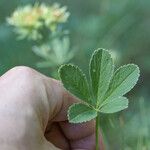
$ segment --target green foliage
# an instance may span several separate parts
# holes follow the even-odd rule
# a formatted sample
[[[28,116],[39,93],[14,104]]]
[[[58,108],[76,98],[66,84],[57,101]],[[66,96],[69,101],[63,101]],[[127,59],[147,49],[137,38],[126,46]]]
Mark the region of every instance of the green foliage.
[[[108,113],[112,113],[120,111],[128,107],[128,99],[124,97],[120,97],[122,96],[131,90],[135,85],[139,77],[139,69],[137,65],[131,64],[126,65],[121,67],[113,74],[114,66],[111,56],[108,51],[107,51],[103,49],[97,49],[93,54],[90,62],[90,66],[89,70],[91,77],[91,82],[93,82],[88,84],[92,85],[90,91],[89,90],[87,81],[85,76],[79,68],[75,66],[71,65],[64,65],[60,67],[59,72],[61,80],[65,88],[83,101],[82,105],[72,106],[70,107],[68,113],[70,123],[71,122],[77,123],[87,121],[91,119],[89,118],[93,119],[93,113],[96,112]],[[83,109],[83,112],[80,110]],[[82,106],[85,105],[84,107]]]
[[[103,103],[100,109],[100,112],[105,113],[112,113],[120,111],[127,108],[128,106],[128,99],[125,97],[117,97],[119,98],[112,99],[106,102],[105,103],[104,105]]]
[[[79,123],[88,121],[95,118],[97,116],[97,112],[88,106],[84,104],[78,103],[73,104],[69,109],[68,112],[69,112],[68,115],[69,121],[72,123]]]
[[[90,104],[90,95],[89,88],[86,77],[85,76],[79,68],[75,66],[71,65],[64,65],[62,66],[61,66],[59,70],[60,78],[61,78],[63,83],[64,83],[64,87],[69,91],[78,97],[82,100],[86,102],[89,102]]]
[[[105,51],[101,49],[94,51],[92,58],[91,57],[90,68],[90,73],[92,85],[93,93],[95,97],[94,98],[96,104],[97,104],[97,100],[102,100],[109,86],[109,83],[113,74],[114,68],[113,61],[111,57],[111,56],[108,51]]]
[[[130,65],[125,65],[119,68],[115,73],[110,83],[109,89],[108,90],[106,94],[104,99],[107,101],[109,99],[114,99],[116,97],[122,96],[128,92],[133,88],[137,81],[139,77],[139,70],[138,66],[137,66],[133,64],[128,64]]]
[[[56,68],[64,63],[66,63],[70,61],[74,56],[74,51],[70,51],[70,41],[68,36],[64,36],[64,37],[60,39],[59,38],[55,38],[48,41],[50,42],[44,44],[40,46],[34,46],[32,49],[35,54],[40,57],[44,59],[43,60],[37,63],[37,67],[42,68],[52,67]]]
[[[141,150],[149,150],[150,146],[150,118],[148,117],[147,117],[150,112],[149,106],[150,108],[150,106],[142,96],[141,98],[137,99],[137,100],[134,107],[135,109],[135,105],[138,108],[135,113],[131,116],[129,117],[128,121],[124,126],[123,130],[125,131],[124,133],[124,137],[125,137],[124,141],[128,147],[132,150],[132,149]]]

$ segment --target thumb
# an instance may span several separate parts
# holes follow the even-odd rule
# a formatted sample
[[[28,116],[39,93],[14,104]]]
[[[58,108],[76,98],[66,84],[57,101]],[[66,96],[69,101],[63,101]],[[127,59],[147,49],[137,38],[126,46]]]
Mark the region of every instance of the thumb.
[[[64,89],[64,88],[60,81],[50,78],[46,77],[46,80],[44,82],[46,88],[45,88],[47,95],[47,99],[49,106],[48,104],[49,108],[49,121],[63,121],[67,120],[67,111],[70,105],[76,102],[79,102],[79,99],[76,98]]]

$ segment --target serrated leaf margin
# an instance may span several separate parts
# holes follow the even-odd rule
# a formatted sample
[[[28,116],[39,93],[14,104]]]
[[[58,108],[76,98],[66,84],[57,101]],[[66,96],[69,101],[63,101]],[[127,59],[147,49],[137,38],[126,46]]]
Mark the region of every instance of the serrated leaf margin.
[[[70,106],[67,112],[67,117],[70,123],[75,123],[70,121],[71,119],[70,119],[70,111],[72,109],[72,107],[74,107],[75,105],[78,105],[78,104],[84,104],[85,106],[89,107],[89,109],[93,109],[89,107],[88,105],[84,104],[84,103],[80,102],[79,103],[75,103]],[[78,123],[85,123],[85,122],[91,121],[92,119],[87,119],[86,121],[78,122]],[[98,112],[95,111],[96,113]],[[93,110],[94,110],[94,109]],[[76,124],[76,123],[75,124]]]
[[[91,100],[90,90],[89,83],[88,83],[86,75],[85,75],[81,69],[77,66],[73,64],[69,63],[70,64],[64,64],[59,67],[58,71],[60,80],[62,81],[60,76],[61,69],[66,66],[70,66],[76,68],[74,69],[78,69],[81,74],[82,74],[85,81],[86,82],[89,94],[89,99],[86,100],[90,102]],[[62,83],[66,90],[72,94],[76,97],[78,96],[75,95],[67,89],[63,83],[63,81]],[[86,103],[89,105],[91,105],[91,103],[85,102],[87,101],[83,100],[85,104]],[[81,100],[82,100],[82,99],[81,98]]]
[[[128,66],[133,65],[131,66],[136,66],[138,70],[138,73],[137,80],[133,86],[131,86],[130,90],[124,94],[124,95],[133,89],[134,87],[137,83],[140,76],[140,70],[138,66],[138,65],[131,63],[129,64],[127,64],[119,67],[114,73],[114,75],[121,69]],[[110,96],[112,94],[108,94],[110,95],[108,96],[104,99],[104,101],[108,99]],[[112,78],[113,80],[113,77]],[[111,84],[111,81],[110,82]],[[109,89],[108,88],[108,90],[109,90]],[[107,92],[106,91],[106,93],[107,93]]]
[[[92,97],[95,98],[94,93],[93,95],[94,91],[93,93],[92,79],[90,73],[91,75],[90,70],[90,68],[94,55],[100,51],[104,51],[107,52],[110,57],[110,58],[112,62],[112,71],[110,79],[108,83],[108,87],[106,91],[105,92],[104,97],[106,93],[109,88],[110,83],[114,74],[115,65],[114,64],[112,56],[110,51],[104,48],[99,48],[95,50],[94,51],[91,56],[89,63],[89,73],[90,81],[89,85],[92,91]],[[96,104],[98,105],[96,106],[99,107],[101,103],[99,103],[104,101],[103,100],[102,98],[102,101],[97,100],[99,99],[96,99],[97,102],[99,101],[100,102]],[[98,95],[97,97],[99,97]]]

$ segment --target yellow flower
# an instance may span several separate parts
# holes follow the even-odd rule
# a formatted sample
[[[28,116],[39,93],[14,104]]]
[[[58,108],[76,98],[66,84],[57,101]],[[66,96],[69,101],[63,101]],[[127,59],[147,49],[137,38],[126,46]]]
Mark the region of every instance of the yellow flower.
[[[43,13],[43,18],[45,21],[45,25],[48,27],[52,30],[55,28],[56,28],[57,25],[61,23],[65,23],[67,20],[70,14],[71,13],[67,12],[67,8],[66,6],[62,7],[59,7],[61,6],[57,3],[56,3],[53,5],[48,7],[47,11],[45,11],[44,15]]]
[[[68,13],[70,12],[66,12],[67,8],[66,6],[65,6],[61,8],[60,7],[58,4],[54,4],[52,8],[52,19],[53,17],[52,21],[56,22],[60,22],[61,23],[66,22],[70,14]]]
[[[14,12],[10,18],[8,18],[8,23],[15,26],[20,27],[29,27],[33,26],[32,27],[36,25],[34,24],[37,24],[39,17],[39,16],[35,11],[30,5],[28,5],[23,8],[19,8]]]
[[[22,37],[31,37],[32,39],[32,35],[34,32],[34,39],[36,39],[36,34],[38,39],[40,36],[41,38],[39,31],[40,33],[39,28],[46,27],[50,30],[52,31],[56,30],[56,27],[61,23],[65,23],[67,20],[69,16],[69,12],[65,11],[68,9],[65,7],[60,7],[60,5],[59,4],[55,4],[51,6],[47,6],[44,4],[38,5],[40,4],[36,4],[33,6],[29,5],[22,7],[20,7],[14,11],[14,12],[7,20],[9,24],[15,26],[17,30],[21,30],[16,32],[22,34],[26,35]]]

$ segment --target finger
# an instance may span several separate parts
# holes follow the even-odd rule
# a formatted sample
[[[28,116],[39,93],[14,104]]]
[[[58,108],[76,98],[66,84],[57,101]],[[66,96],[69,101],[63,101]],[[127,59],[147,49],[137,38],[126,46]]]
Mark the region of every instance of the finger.
[[[95,149],[95,120],[90,121],[85,123],[77,124],[72,124],[68,123],[68,121],[63,122],[59,123],[65,135],[68,139],[69,141],[70,139],[71,148],[74,149],[82,149],[91,150]],[[104,145],[103,143],[101,134],[100,133],[99,140],[99,144],[101,148],[101,150],[104,150]]]
[[[82,150],[80,149],[85,150],[94,150],[96,147],[95,138],[95,134],[91,134],[93,135],[90,135],[86,137],[76,140],[72,140],[70,143],[71,147],[72,150]],[[104,150],[104,148],[101,137],[100,135],[99,140],[99,150]]]
[[[67,138],[70,140],[77,140],[88,136],[94,133],[95,131],[95,121],[93,120],[85,123],[76,124],[72,124],[67,121],[63,122],[61,122],[59,123],[62,129],[62,130]]]
[[[45,134],[46,139],[52,143],[57,147],[61,149],[69,150],[70,148],[68,140],[66,138],[62,132],[60,127],[58,123],[53,123],[53,124],[49,126],[49,130],[48,128]]]
[[[95,148],[95,144],[94,137],[95,137],[93,133],[92,135],[90,135],[86,137],[76,140],[72,140],[70,143],[71,145],[71,149],[74,150],[78,149],[89,150],[94,150]]]
[[[49,121],[57,122],[62,121],[68,120],[67,119],[67,112],[70,105],[76,102],[79,102],[79,99],[75,98],[73,95],[66,91],[60,81],[59,81],[49,78],[48,77],[45,81],[46,89],[49,105]]]

